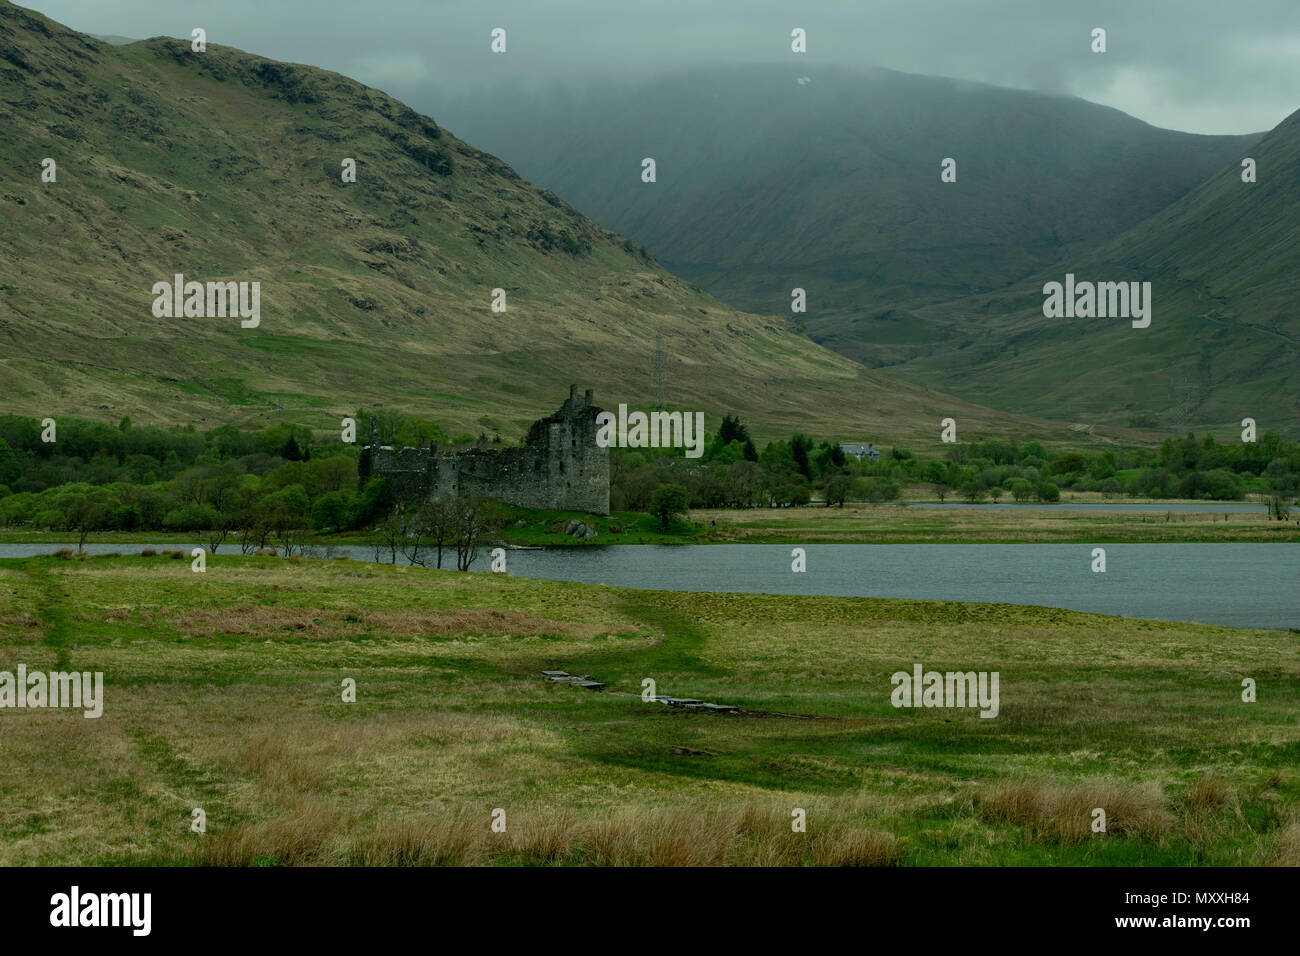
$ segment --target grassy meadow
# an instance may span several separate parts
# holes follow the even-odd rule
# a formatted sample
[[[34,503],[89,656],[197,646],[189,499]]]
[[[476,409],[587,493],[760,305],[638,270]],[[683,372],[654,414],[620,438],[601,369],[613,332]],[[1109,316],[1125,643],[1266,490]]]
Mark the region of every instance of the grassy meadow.
[[[0,864],[342,865],[467,864],[1115,865],[1300,863],[1300,679],[1295,633],[1122,619],[1046,608],[892,600],[654,592],[370,564],[216,555],[196,574],[187,555],[0,560],[0,669],[103,671],[107,687],[99,720],[68,710],[0,710]],[[1001,680],[1001,713],[985,720],[974,710],[892,708],[890,675],[918,663],[935,670],[998,670]],[[654,678],[658,693],[738,705],[740,714],[695,713],[639,699],[643,678]],[[545,681],[544,667],[591,675],[609,686],[598,692]],[[1258,682],[1258,702],[1241,702],[1242,678]],[[1106,809],[1107,833],[1090,831],[1093,808]],[[206,811],[207,833],[190,832],[192,809]],[[791,832],[793,809],[806,810],[807,832]],[[342,701],[344,679],[356,680],[356,702]],[[492,832],[493,810],[505,811],[506,832]]]
[[[917,501],[906,508],[891,504],[849,504],[842,508],[810,507],[782,509],[693,510],[691,519],[708,527],[710,541],[737,543],[1095,543],[1300,542],[1300,528],[1295,521],[1270,521],[1265,513],[1162,512],[1010,509],[953,509],[929,508]]]

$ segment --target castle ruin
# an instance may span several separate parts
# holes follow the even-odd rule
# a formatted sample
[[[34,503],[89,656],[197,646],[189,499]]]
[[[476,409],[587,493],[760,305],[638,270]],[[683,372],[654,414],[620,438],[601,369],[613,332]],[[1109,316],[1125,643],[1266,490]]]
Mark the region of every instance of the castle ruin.
[[[434,500],[461,495],[495,500],[529,508],[577,511],[608,515],[610,473],[609,450],[596,444],[597,418],[602,410],[593,404],[591,389],[578,397],[576,385],[571,385],[569,397],[556,413],[533,422],[522,446],[499,449],[476,448],[457,452],[439,451],[435,441],[424,447],[396,449],[378,444],[375,422],[371,421],[371,443],[364,448],[358,472],[361,486],[373,476],[384,476],[395,499],[402,502]]]

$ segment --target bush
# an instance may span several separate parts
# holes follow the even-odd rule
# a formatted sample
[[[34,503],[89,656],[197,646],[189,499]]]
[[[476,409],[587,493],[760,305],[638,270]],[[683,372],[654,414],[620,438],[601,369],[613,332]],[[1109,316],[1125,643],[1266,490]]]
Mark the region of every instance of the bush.
[[[833,505],[842,507],[846,499],[852,490],[852,479],[845,473],[836,473],[827,478],[824,490],[825,502],[828,508]]]
[[[656,489],[651,498],[650,513],[659,520],[662,529],[667,529],[672,520],[677,516],[687,514],[690,500],[689,494],[683,486],[676,484],[665,484]]]
[[[1244,493],[1241,481],[1238,476],[1228,469],[1213,469],[1206,474],[1206,493],[1208,497],[1217,500],[1238,500],[1244,497]]]
[[[163,526],[169,530],[186,531],[206,530],[215,526],[221,518],[211,505],[205,504],[191,504],[167,512],[163,519]]]
[[[133,531],[139,528],[143,522],[143,516],[139,508],[134,505],[124,505],[115,509],[110,516],[109,524],[114,530]]]
[[[889,477],[872,477],[864,480],[864,491],[866,499],[872,503],[897,500],[901,497],[902,487],[899,481]]]
[[[1035,487],[1035,496],[1043,502],[1058,502],[1060,499],[1060,489],[1054,483],[1047,481],[1040,481]]]
[[[348,506],[342,495],[338,492],[329,492],[317,499],[311,507],[310,520],[312,527],[318,531],[344,530],[348,520]]]
[[[1012,495],[1016,502],[1023,502],[1028,500],[1033,494],[1033,486],[1026,478],[1013,478],[1006,483],[1006,487]]]
[[[1050,468],[1050,473],[1054,475],[1063,475],[1082,472],[1087,468],[1087,462],[1083,455],[1076,453],[1068,453],[1060,456],[1053,461]]]

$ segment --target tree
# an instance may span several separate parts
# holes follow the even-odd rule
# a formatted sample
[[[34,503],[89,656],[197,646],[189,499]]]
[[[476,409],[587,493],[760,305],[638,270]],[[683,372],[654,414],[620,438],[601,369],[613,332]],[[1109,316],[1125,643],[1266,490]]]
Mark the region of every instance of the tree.
[[[719,429],[718,436],[722,445],[727,445],[734,441],[744,443],[750,441],[750,437],[746,427],[741,421],[738,416],[724,415]]]
[[[1060,456],[1053,461],[1049,472],[1054,475],[1083,472],[1086,468],[1086,460],[1082,454],[1076,453],[1068,453]]]
[[[133,504],[124,504],[113,510],[109,523],[112,528],[123,531],[135,531],[143,522],[143,517],[139,508]]]
[[[825,482],[824,494],[827,508],[833,504],[842,508],[845,501],[852,489],[852,478],[844,472],[835,472]]]
[[[1018,477],[1012,479],[1007,482],[1007,488],[1010,492],[1017,503],[1022,503],[1030,498],[1033,493],[1033,486],[1027,479]]]
[[[434,552],[436,568],[441,568],[442,564],[444,548],[454,543],[457,530],[456,509],[454,501],[445,498],[423,504],[418,514],[417,523],[420,534],[428,538]]]
[[[312,527],[319,532],[342,530],[346,524],[348,515],[347,503],[338,491],[331,491],[318,498],[311,506],[310,519]]]
[[[767,476],[763,469],[754,461],[745,460],[735,462],[727,466],[724,472],[723,482],[726,500],[730,507],[754,507],[762,503],[767,483]]]
[[[688,513],[690,498],[685,488],[678,484],[666,484],[658,487],[651,496],[650,513],[659,520],[661,528],[666,530],[674,518]]]
[[[454,499],[441,499],[426,502],[413,511],[405,511],[405,524],[399,537],[397,547],[410,564],[428,568],[430,559],[435,560],[435,567],[441,568],[444,550],[450,546],[454,546],[457,530],[456,505]]]
[[[873,476],[860,480],[860,494],[872,503],[897,500],[901,495],[902,487],[899,481],[890,476]]]
[[[356,504],[356,512],[351,523],[353,527],[363,527],[381,519],[390,513],[395,503],[385,478],[381,477],[373,477],[367,481]]]
[[[384,519],[375,526],[371,534],[371,541],[374,551],[375,562],[380,562],[384,551],[388,553],[390,563],[395,564],[398,553],[403,550],[408,533],[406,510],[395,506]]]
[[[1261,484],[1267,499],[1269,515],[1277,520],[1285,520],[1289,519],[1291,505],[1300,491],[1300,475],[1290,472],[1288,464],[1284,458],[1276,458],[1267,466]]]
[[[795,465],[799,472],[806,478],[812,478],[811,465],[809,458],[809,451],[814,447],[812,438],[803,434],[798,434],[792,437],[790,444],[790,450]]]
[[[1047,481],[1040,481],[1035,487],[1035,494],[1041,501],[1048,502],[1056,502],[1060,500],[1060,491],[1058,486],[1051,482]]]
[[[220,546],[235,529],[237,524],[236,516],[227,512],[218,512],[216,520],[207,532],[208,548],[210,553],[216,554]]]
[[[494,530],[495,520],[493,509],[481,499],[458,495],[452,501],[454,520],[454,541],[457,557],[457,566],[459,571],[468,571],[476,558],[485,537]]]
[[[83,494],[74,494],[61,497],[58,502],[59,508],[64,518],[65,529],[79,533],[78,550],[83,550],[86,538],[90,532],[103,529],[107,525],[110,514],[108,506],[103,497]]]
[[[290,435],[282,447],[280,455],[288,461],[301,461],[305,458],[294,437]]]

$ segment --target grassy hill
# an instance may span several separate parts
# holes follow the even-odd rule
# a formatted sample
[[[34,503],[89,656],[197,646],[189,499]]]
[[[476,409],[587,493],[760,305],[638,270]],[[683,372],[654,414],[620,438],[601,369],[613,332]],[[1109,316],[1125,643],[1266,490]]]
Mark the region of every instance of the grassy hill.
[[[51,708],[5,713],[6,786],[0,789],[0,865],[130,864],[291,865],[574,864],[1246,865],[1300,863],[1294,634],[1112,617],[1046,608],[945,602],[650,591],[339,561],[294,561],[212,554],[203,575],[168,557],[0,560],[0,670],[103,672],[102,717]],[[1000,711],[990,720],[971,709],[894,708],[890,674],[917,664],[939,671],[991,670],[1000,673]],[[740,713],[714,714],[641,701],[645,677],[663,694],[738,706]],[[604,692],[546,682],[539,671],[554,668],[597,677]],[[1241,677],[1258,680],[1259,702],[1241,704]],[[791,832],[792,807],[807,810],[807,832]],[[195,807],[206,811],[206,834],[189,831]],[[1106,809],[1107,832],[1092,832],[1093,808]],[[506,811],[506,833],[490,831],[493,809]],[[344,679],[355,680],[356,702],[342,701]]]
[[[940,380],[961,395],[1038,414],[1061,414],[1066,407],[1081,420],[1122,422],[1133,415],[1166,425],[1215,425],[1236,431],[1243,416],[1292,437],[1300,432],[1300,321],[1292,306],[1300,292],[1300,115],[1297,111],[1244,154],[1257,160],[1258,182],[1243,183],[1239,158],[1186,196],[1107,243],[995,295],[977,296],[920,311],[922,320],[947,323],[956,330],[946,346],[892,370],[917,382]],[[1080,279],[1152,282],[1154,310],[1151,327],[1137,331],[1122,319],[1044,319],[1042,286],[1045,281],[1061,281],[1068,270]]]
[[[675,407],[705,410],[709,422],[738,411],[760,436],[805,432],[935,442],[940,417],[956,416],[968,432],[1078,439],[1059,425],[995,413],[923,388],[901,386],[794,335],[782,319],[740,313],[667,273],[630,244],[393,98],[331,72],[278,62],[216,46],[195,54],[186,40],[159,38],[113,47],[0,0],[0,301],[0,407],[10,412],[197,424],[292,419],[328,428],[360,405],[386,405],[427,414],[452,428],[517,437],[532,419],[557,407],[571,381],[591,387],[605,406],[650,402],[656,334],[664,338],[666,398]],[[259,281],[262,292],[260,327],[244,330],[234,318],[154,318],[152,285],[179,273],[198,281]],[[357,159],[357,183],[344,184],[340,176],[344,157]],[[44,157],[57,160],[57,182],[39,180]],[[491,312],[492,289],[505,289],[507,312]]]
[[[913,306],[1001,289],[1096,242],[1105,241],[1160,210],[1241,155],[1258,136],[1202,136],[1155,128],[1123,113],[1077,99],[880,69],[842,70],[788,63],[702,69],[631,85],[533,91],[500,88],[446,104],[459,129],[604,225],[642,242],[669,268],[739,308],[789,314],[792,287],[808,290],[807,330],[814,339],[871,365],[898,361],[945,341],[950,325],[917,320]],[[647,155],[657,161],[657,183],[640,182],[640,162]],[[957,183],[940,182],[941,161],[957,160]]]

